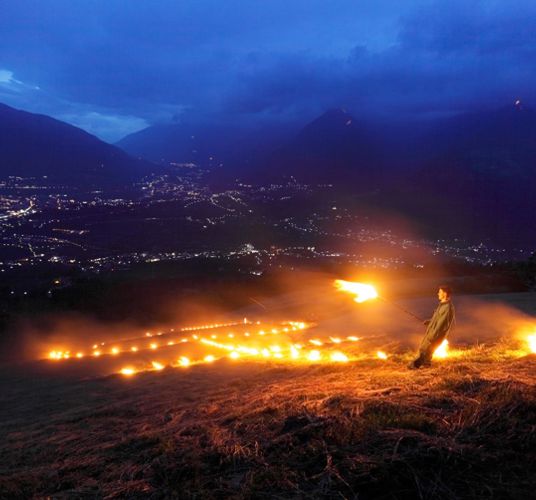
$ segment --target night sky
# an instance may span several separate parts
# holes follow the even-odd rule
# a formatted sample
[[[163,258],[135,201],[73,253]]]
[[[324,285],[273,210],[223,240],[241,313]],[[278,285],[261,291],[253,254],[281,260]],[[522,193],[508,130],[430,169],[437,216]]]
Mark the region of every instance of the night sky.
[[[216,120],[221,122],[308,121],[330,107],[344,107],[357,116],[373,116],[384,119],[422,119],[489,107],[500,107],[519,98],[531,106],[536,98],[536,3],[532,0],[473,1],[375,0],[150,0],[1,0],[0,5],[0,102],[29,111],[47,114],[83,128],[109,142],[152,124],[183,120]]]

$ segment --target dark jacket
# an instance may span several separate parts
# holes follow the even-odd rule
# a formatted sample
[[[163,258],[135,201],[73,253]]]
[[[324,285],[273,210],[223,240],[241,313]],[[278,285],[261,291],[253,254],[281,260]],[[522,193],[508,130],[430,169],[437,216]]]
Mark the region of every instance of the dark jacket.
[[[445,338],[452,326],[455,320],[455,312],[454,307],[450,300],[439,304],[428,324],[425,337],[427,340],[432,341]]]

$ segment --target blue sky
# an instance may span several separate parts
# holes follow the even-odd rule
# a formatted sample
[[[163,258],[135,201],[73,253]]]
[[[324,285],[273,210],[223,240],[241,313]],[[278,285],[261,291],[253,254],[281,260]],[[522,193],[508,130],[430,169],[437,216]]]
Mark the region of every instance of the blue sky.
[[[486,107],[499,107],[520,98],[529,105],[534,104],[536,84],[536,2],[525,0],[449,1],[399,0],[128,0],[0,0],[0,102],[25,110],[47,114],[77,125],[110,142],[150,124],[192,119],[251,122],[266,120],[308,121],[329,107],[345,107],[356,115],[390,118],[426,118]]]

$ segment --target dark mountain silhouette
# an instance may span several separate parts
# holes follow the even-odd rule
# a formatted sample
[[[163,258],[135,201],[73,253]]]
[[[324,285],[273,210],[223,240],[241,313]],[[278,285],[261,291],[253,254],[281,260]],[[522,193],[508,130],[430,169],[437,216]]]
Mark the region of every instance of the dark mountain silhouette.
[[[381,182],[381,169],[383,162],[381,151],[381,143],[371,129],[358,121],[343,109],[331,109],[308,124],[295,136],[265,158],[260,168],[248,173],[250,178],[256,179],[263,178],[273,180],[292,177],[300,182],[311,183],[332,183],[338,185],[345,185],[349,182],[356,182],[355,189],[375,187]]]
[[[253,127],[240,124],[228,124],[185,122],[183,123],[155,125],[125,137],[115,144],[130,154],[156,162],[169,163],[193,163],[205,167],[221,167],[230,171],[240,171],[247,167],[283,141],[292,128],[291,124],[270,124],[258,125]]]
[[[0,104],[0,176],[42,177],[47,176],[48,181],[77,186],[85,186],[89,185],[100,186],[115,185],[135,180],[159,168],[148,162],[132,158],[119,148],[108,144],[80,129],[47,116],[25,112]]]
[[[536,196],[536,112],[518,104],[500,109],[464,114],[440,123],[427,135],[422,138],[418,168],[399,187],[393,197],[401,208],[408,209],[413,216],[427,219],[426,214],[431,215],[436,225],[454,228],[458,228],[460,234],[467,233],[480,237],[488,237],[496,241],[514,242],[522,239],[536,241],[536,212],[533,207]]]

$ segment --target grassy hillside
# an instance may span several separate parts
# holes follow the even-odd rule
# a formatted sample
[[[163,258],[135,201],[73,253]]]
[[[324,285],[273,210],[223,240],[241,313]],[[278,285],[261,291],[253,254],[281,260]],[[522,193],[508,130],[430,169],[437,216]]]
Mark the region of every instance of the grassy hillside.
[[[132,379],[119,376],[85,380],[65,380],[58,375],[36,378],[22,370],[4,370],[0,375],[0,498],[357,498],[362,499],[443,498],[529,498],[536,485],[536,356],[515,352],[516,346],[502,343],[470,349],[461,356],[440,361],[431,369],[416,372],[405,369],[410,353],[395,355],[387,361],[375,360],[359,361],[343,365],[298,365],[223,361],[186,370],[175,369],[139,374]]]

